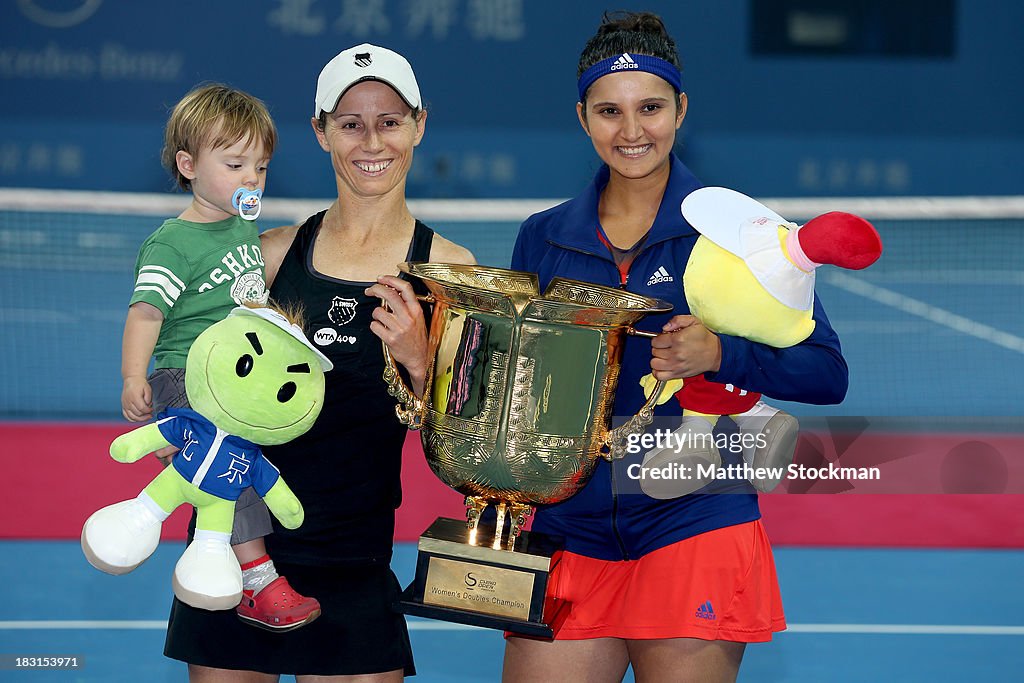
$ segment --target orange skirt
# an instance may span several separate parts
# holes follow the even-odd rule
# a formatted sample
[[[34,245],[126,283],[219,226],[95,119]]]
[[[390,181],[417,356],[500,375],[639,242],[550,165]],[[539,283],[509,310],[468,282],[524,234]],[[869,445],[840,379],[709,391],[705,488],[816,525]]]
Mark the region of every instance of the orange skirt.
[[[693,638],[745,642],[770,641],[773,633],[787,628],[771,548],[760,520],[706,532],[652,552],[637,560],[605,561],[565,552],[551,578],[549,592],[571,602],[571,610],[555,640],[575,640],[607,637],[629,639]]]

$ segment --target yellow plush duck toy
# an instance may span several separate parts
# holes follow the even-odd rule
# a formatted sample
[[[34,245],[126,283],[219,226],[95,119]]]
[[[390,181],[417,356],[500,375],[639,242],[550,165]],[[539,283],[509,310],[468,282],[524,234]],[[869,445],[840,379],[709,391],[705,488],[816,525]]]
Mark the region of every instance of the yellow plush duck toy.
[[[875,262],[882,253],[882,241],[871,223],[850,213],[828,212],[798,227],[752,198],[731,189],[710,186],[692,192],[681,202],[682,215],[701,234],[689,257],[683,279],[685,294],[691,313],[713,332],[741,337],[779,348],[791,347],[807,338],[814,330],[813,310],[815,270],[825,263],[847,269],[863,269]],[[784,471],[793,458],[799,425],[794,417],[761,401],[759,393],[708,381],[701,375],[675,382],[676,396],[683,409],[683,422],[668,446],[647,453],[644,460],[644,468],[658,468],[673,463],[687,463],[695,473],[702,464],[706,473],[722,463],[712,431],[720,415],[731,415],[739,430],[745,462],[752,467]],[[686,479],[642,479],[642,489],[655,498],[672,498],[692,492],[710,482],[710,477],[693,477]],[[770,491],[780,482],[780,477],[751,478],[751,483],[761,491]],[[645,386],[647,390],[653,389],[653,376]]]

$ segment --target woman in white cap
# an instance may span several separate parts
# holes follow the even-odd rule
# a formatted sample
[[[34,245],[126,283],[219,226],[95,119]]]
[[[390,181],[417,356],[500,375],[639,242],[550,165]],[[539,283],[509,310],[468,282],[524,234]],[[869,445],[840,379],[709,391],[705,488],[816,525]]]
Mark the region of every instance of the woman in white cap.
[[[241,623],[232,612],[205,612],[174,604],[164,653],[187,662],[192,681],[273,681],[281,674],[326,676],[327,680],[396,681],[415,672],[405,619],[391,608],[401,588],[390,569],[395,511],[401,501],[400,468],[406,429],[394,416],[395,403],[383,379],[382,339],[387,342],[417,393],[422,393],[427,357],[425,315],[411,283],[397,276],[397,264],[406,261],[474,262],[471,252],[443,238],[413,217],[406,203],[405,188],[413,153],[423,136],[427,117],[413,70],[405,57],[381,47],[364,44],[342,51],[324,67],[318,79],[312,125],[318,144],[330,156],[337,187],[337,201],[299,225],[273,229],[261,235],[271,298],[283,305],[298,304],[304,309],[308,336],[335,365],[327,380],[325,406],[313,428],[299,440],[265,451],[305,506],[304,525],[293,531],[276,527],[271,555],[299,592],[319,599],[323,614],[300,630],[268,634]]]
[[[760,392],[780,399],[819,403],[841,402],[847,387],[847,368],[836,336],[817,300],[814,305],[814,331],[802,342],[784,350],[710,331],[687,313],[682,274],[699,235],[680,214],[680,203],[701,184],[672,152],[687,109],[675,44],[660,18],[647,12],[607,17],[580,54],[577,117],[603,163],[591,185],[580,196],[528,219],[520,230],[511,267],[538,273],[542,289],[556,275],[613,286],[673,303],[673,313],[645,318],[637,327],[661,334],[651,340],[631,336],[625,343],[614,409],[616,417],[633,415],[645,400],[643,382],[651,372],[660,381],[702,375],[736,391]],[[570,500],[538,509],[532,529],[566,539],[553,590],[573,608],[552,642],[508,636],[503,677],[507,683],[553,680],[594,683],[620,681],[630,665],[641,681],[735,681],[746,643],[770,640],[785,624],[771,548],[761,524],[756,494],[746,481],[736,482],[730,495],[686,495],[663,500],[646,495],[636,478],[643,452],[609,463],[600,460],[590,481]],[[680,405],[672,400],[659,407],[657,415],[675,416],[654,426],[679,425]]]

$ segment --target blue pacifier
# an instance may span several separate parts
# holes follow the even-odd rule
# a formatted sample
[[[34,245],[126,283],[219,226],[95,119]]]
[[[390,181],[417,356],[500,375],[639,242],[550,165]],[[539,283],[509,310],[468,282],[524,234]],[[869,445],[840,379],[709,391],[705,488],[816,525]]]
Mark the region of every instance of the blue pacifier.
[[[240,217],[246,220],[256,220],[260,214],[262,190],[258,189],[254,190],[249,190],[244,187],[239,187],[235,192],[232,198],[232,206],[237,209]]]

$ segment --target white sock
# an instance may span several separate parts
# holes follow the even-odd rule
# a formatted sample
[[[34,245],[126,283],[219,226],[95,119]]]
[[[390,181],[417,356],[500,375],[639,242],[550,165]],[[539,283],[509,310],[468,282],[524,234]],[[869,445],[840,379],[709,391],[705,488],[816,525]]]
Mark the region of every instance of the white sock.
[[[259,594],[261,590],[279,577],[272,560],[266,555],[266,560],[242,570],[243,590],[252,590],[254,595]]]

